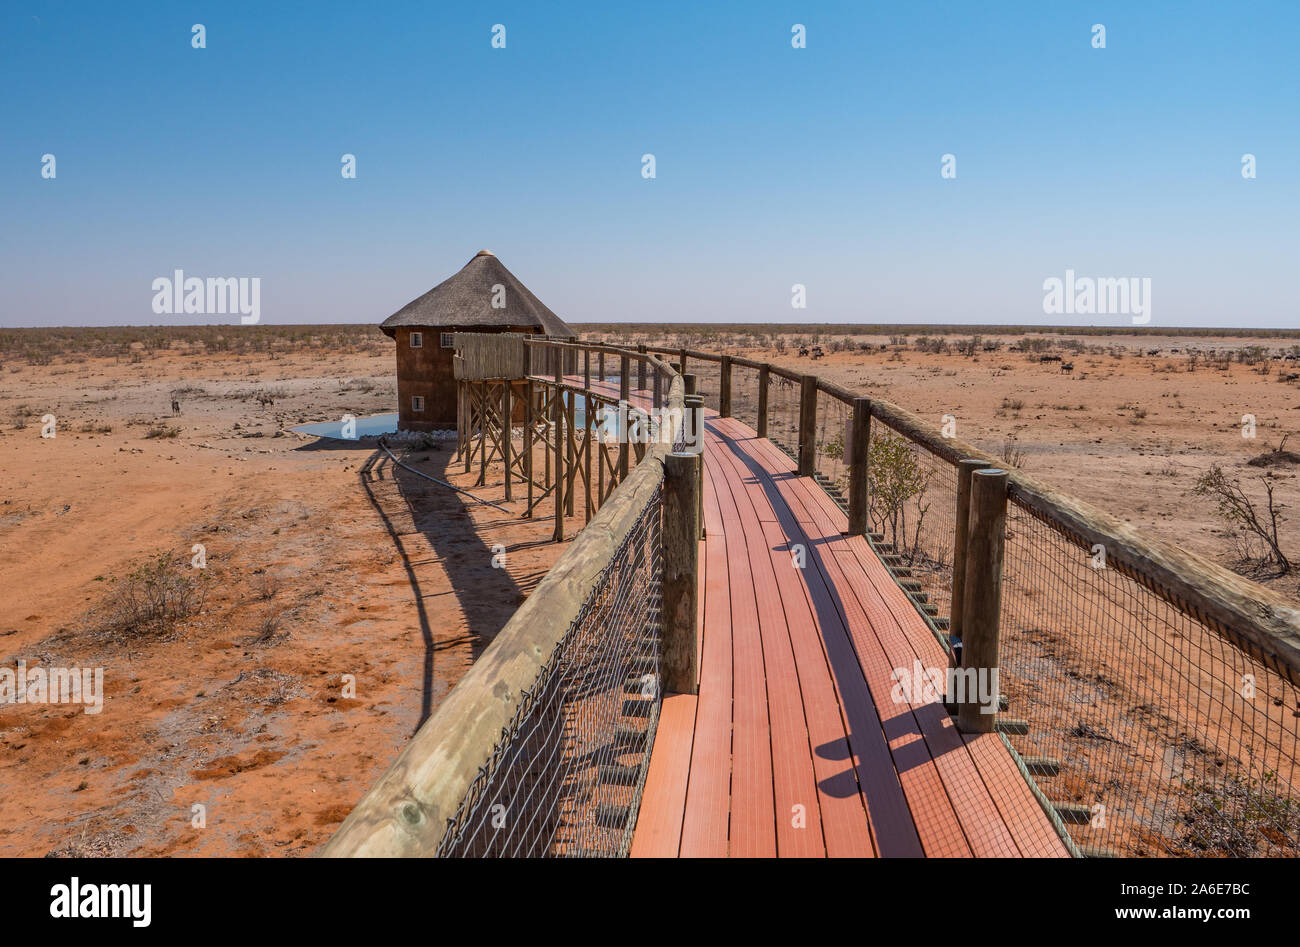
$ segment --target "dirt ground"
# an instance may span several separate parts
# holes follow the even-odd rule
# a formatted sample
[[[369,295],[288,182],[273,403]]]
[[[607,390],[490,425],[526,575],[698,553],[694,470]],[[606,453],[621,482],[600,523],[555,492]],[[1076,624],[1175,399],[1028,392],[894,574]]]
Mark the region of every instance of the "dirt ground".
[[[328,837],[565,548],[548,543],[552,522],[521,520],[518,500],[502,513],[400,470],[370,442],[325,441],[286,431],[298,423],[391,411],[396,400],[390,350],[367,354],[183,355],[159,352],[138,361],[109,357],[26,365],[7,361],[0,382],[0,664],[104,669],[104,706],[98,715],[68,704],[0,704],[0,855],[291,855],[308,853]],[[204,607],[169,634],[121,641],[100,632],[101,615],[130,570],[159,552],[172,551],[188,565],[196,542],[206,548]],[[455,444],[411,452],[408,463],[471,489],[476,473],[446,472]],[[500,471],[478,495],[500,501]],[[41,416],[54,414],[57,436],[43,439]],[[496,543],[505,548],[504,569],[491,565]],[[180,416],[172,417],[170,401],[179,388]]]
[[[290,433],[293,424],[392,411],[395,398],[391,349],[383,344],[332,353],[281,351],[195,355],[156,349],[133,355],[3,359],[0,386],[0,666],[103,667],[107,699],[98,716],[71,705],[0,704],[0,855],[93,854],[297,855],[324,841],[566,547],[549,544],[550,520],[521,521],[519,500],[502,513],[399,470],[370,442],[343,444]],[[996,455],[1015,449],[1026,471],[1164,539],[1246,572],[1211,501],[1191,493],[1197,478],[1217,462],[1259,499],[1262,469],[1246,463],[1300,430],[1300,391],[1290,360],[1224,361],[1216,355],[1259,344],[1281,355],[1289,340],[1051,336],[1044,352],[1011,351],[1019,336],[986,337],[996,351],[919,351],[918,338],[738,334],[708,339],[621,333],[610,338],[722,350],[822,374],[864,394],[891,400],[938,424],[952,414],[960,437]],[[101,633],[102,615],[132,569],[163,551],[188,559],[196,542],[206,547],[207,590],[202,609],[169,634],[123,641]],[[450,462],[454,447],[412,451],[409,462],[497,502],[502,496],[498,471],[482,489]],[[1283,545],[1300,561],[1292,512],[1300,494],[1293,464],[1270,467],[1282,514]],[[1300,577],[1254,576],[1300,601]],[[816,342],[827,352],[823,358],[800,357],[799,344]],[[57,437],[40,437],[46,413],[56,416]],[[492,568],[492,546],[506,548],[505,569]],[[1256,438],[1241,437],[1245,414],[1256,417]],[[744,401],[745,375],[738,372],[735,398]],[[1040,358],[1059,353],[1073,370]]]

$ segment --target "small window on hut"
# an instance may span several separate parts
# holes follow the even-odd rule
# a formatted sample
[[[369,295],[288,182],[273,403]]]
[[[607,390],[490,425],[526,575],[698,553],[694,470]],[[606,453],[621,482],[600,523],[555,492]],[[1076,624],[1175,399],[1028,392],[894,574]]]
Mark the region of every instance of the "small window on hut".
[[[410,348],[422,348],[422,332],[412,332],[410,335]]]
[[[412,412],[424,412],[424,396],[412,396],[411,402]]]
[[[454,348],[454,333],[446,332],[441,333],[441,348]]]

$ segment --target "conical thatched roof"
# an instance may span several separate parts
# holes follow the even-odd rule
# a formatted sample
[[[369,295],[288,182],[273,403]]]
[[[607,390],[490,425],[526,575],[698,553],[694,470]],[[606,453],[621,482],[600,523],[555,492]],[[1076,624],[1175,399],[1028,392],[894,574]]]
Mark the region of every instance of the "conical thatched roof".
[[[381,329],[392,338],[397,327],[486,327],[490,326],[539,327],[547,335],[568,336],[576,334],[515,277],[490,251],[481,250],[458,272],[400,309],[381,324]],[[493,308],[494,285],[504,286],[504,308]]]

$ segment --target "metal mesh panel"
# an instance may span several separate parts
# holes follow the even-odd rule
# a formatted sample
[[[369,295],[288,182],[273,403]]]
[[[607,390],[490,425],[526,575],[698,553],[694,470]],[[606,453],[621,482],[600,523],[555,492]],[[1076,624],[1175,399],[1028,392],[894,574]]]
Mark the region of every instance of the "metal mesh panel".
[[[720,388],[721,366],[719,361],[708,361],[698,358],[689,358],[688,363],[688,372],[696,376],[696,393],[702,396],[704,404],[707,408],[718,411],[720,407]]]
[[[741,365],[732,364],[731,373],[731,415],[756,431],[758,422],[758,370]]]
[[[768,384],[768,439],[793,458],[797,457],[799,437],[799,418],[800,388],[799,383],[770,372]]]
[[[659,713],[659,653],[662,487],[653,496],[528,693],[522,696],[515,719],[503,734],[489,763],[481,770],[451,821],[438,853],[440,857],[527,856],[622,856],[630,844]]]
[[[850,425],[853,410],[837,398],[819,390],[817,397],[814,462],[816,480],[846,513],[848,509],[849,471],[847,449],[851,436]]]
[[[1102,560],[1099,552],[1078,546],[1042,518],[1013,501],[1008,508],[1001,625],[1000,690],[1009,699],[1003,728],[1061,815],[1085,854],[1235,856],[1300,854],[1300,799],[1294,792],[1300,701],[1295,687],[1207,627]]]
[[[946,628],[951,606],[957,482],[956,469],[943,459],[873,418],[870,427],[868,462],[868,521],[871,532],[883,538],[873,541],[885,558],[916,605],[941,629]]]

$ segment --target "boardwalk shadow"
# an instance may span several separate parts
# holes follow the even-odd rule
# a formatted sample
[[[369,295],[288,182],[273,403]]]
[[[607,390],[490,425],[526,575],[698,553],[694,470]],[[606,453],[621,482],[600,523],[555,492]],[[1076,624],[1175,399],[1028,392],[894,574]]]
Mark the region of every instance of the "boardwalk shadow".
[[[421,708],[416,730],[434,710],[435,700],[455,682],[437,676],[436,654],[466,647],[469,651],[468,668],[479,656],[513,614],[523,597],[521,589],[505,568],[492,568],[493,536],[517,521],[514,513],[505,513],[476,527],[469,513],[469,502],[461,495],[394,464],[382,450],[374,451],[358,473],[362,487],[386,529],[401,560],[414,598],[423,646],[421,681]],[[435,633],[435,620],[441,633],[452,622],[436,607],[431,618],[428,600],[435,595],[454,595],[465,630],[458,634]],[[443,451],[434,465],[425,465],[429,475],[443,480],[450,471],[451,452]],[[428,569],[422,581],[420,566],[439,565],[451,589],[443,592],[426,589],[438,574]],[[432,560],[422,543],[411,543],[412,535],[422,536],[433,554]],[[501,541],[507,552],[514,548]]]

